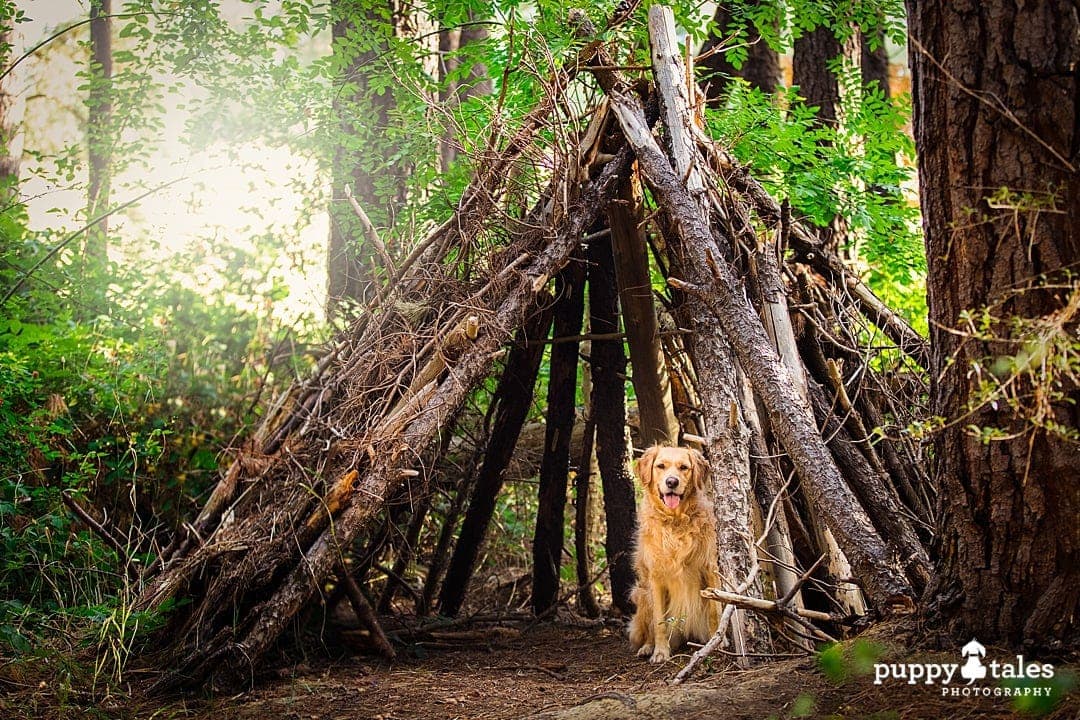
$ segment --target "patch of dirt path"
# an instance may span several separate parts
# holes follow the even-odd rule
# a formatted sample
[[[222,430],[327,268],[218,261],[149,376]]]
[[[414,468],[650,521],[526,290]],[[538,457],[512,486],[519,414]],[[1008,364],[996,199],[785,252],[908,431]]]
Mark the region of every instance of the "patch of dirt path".
[[[728,667],[676,688],[666,683],[687,659],[683,655],[658,668],[632,655],[620,624],[586,628],[544,623],[527,629],[485,628],[439,634],[402,652],[399,660],[391,664],[362,658],[295,666],[278,679],[263,678],[255,689],[238,695],[218,698],[182,712],[180,716],[211,720],[278,718],[285,720],[431,720],[535,718],[539,720],[625,720],[713,718],[759,720],[799,717],[892,720],[926,719],[1017,718],[1006,698],[942,698],[939,688],[894,683],[876,687],[869,676],[854,677],[835,685],[818,670],[814,658],[789,659],[742,671]],[[882,660],[951,661],[949,653],[912,655],[899,641]],[[1080,699],[1075,692],[1045,718],[1071,720],[1080,717]]]

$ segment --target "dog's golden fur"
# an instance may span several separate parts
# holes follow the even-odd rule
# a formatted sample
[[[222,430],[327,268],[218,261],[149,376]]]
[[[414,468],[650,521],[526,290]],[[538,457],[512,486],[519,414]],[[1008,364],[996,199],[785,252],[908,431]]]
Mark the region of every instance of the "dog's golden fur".
[[[646,451],[637,464],[637,474],[645,490],[638,516],[638,537],[635,560],[638,582],[633,595],[636,612],[630,624],[630,641],[639,656],[648,656],[654,664],[668,660],[673,650],[688,640],[705,642],[714,634],[718,621],[716,603],[700,598],[702,588],[719,586],[715,521],[712,504],[706,493],[707,465],[702,455],[696,450],[675,447],[655,446]]]

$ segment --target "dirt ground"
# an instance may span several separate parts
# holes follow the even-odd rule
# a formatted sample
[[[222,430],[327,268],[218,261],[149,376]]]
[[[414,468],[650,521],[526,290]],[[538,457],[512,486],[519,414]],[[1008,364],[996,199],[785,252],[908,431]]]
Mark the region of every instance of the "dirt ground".
[[[265,665],[253,678],[252,687],[236,694],[138,701],[113,695],[90,702],[88,692],[57,686],[55,671],[35,678],[31,672],[17,681],[10,667],[0,674],[0,719],[49,718],[228,720],[280,719],[285,720],[484,720],[530,718],[549,720],[622,720],[720,718],[727,720],[784,720],[795,717],[890,720],[955,720],[1029,717],[1033,714],[1015,712],[1010,699],[999,697],[942,697],[940,688],[892,681],[876,686],[865,658],[859,666],[858,643],[875,648],[872,660],[891,663],[955,662],[960,658],[952,640],[941,641],[942,650],[929,650],[925,632],[900,624],[880,625],[844,645],[841,662],[828,667],[822,658],[808,656],[776,659],[742,671],[723,658],[710,659],[708,668],[688,683],[674,688],[667,682],[688,660],[684,654],[659,667],[633,656],[619,620],[589,624],[567,615],[554,622],[534,623],[519,615],[510,622],[463,624],[424,633],[399,646],[399,658],[392,663],[342,648],[309,647],[303,662],[294,655],[279,657],[277,666]],[[1080,719],[1080,666],[1057,667],[1058,684],[1074,686],[1061,702],[1040,716],[1052,720]],[[986,658],[1013,659],[1008,651],[988,647]],[[359,644],[348,632],[335,631],[333,638]]]
[[[543,718],[547,720],[674,718],[778,719],[791,717],[961,720],[967,718],[1021,718],[1004,698],[942,698],[938,688],[894,683],[875,687],[872,677],[854,671],[845,680],[829,681],[813,657],[783,659],[742,671],[719,659],[705,674],[677,688],[667,682],[687,659],[683,655],[658,668],[632,655],[619,622],[583,627],[560,622],[517,627],[478,627],[449,631],[406,649],[393,664],[362,657],[336,661],[320,660],[295,666],[263,679],[250,691],[201,703],[171,706],[178,715],[206,720],[281,718],[285,720],[359,720]],[[885,662],[955,661],[955,653],[911,654],[904,631],[880,627],[871,633],[873,641],[886,649]],[[1045,717],[1060,720],[1080,718],[1080,697],[1075,691]]]

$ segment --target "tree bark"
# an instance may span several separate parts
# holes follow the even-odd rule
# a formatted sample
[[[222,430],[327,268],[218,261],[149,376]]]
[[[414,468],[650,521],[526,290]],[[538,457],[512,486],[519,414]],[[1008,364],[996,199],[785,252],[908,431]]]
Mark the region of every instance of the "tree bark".
[[[709,107],[718,107],[721,99],[721,91],[726,83],[726,78],[737,77],[745,79],[751,87],[758,89],[765,93],[774,93],[780,82],[780,71],[779,54],[761,36],[754,22],[748,18],[734,15],[726,3],[718,3],[709,34],[700,52],[703,56],[716,48],[742,24],[746,30],[747,56],[739,69],[730,63],[723,51],[718,51],[702,59],[698,64],[706,78],[703,85]],[[754,5],[759,3],[751,2],[742,5]]]
[[[91,0],[90,7],[91,60],[89,74],[89,96],[87,100],[88,192],[87,221],[96,218],[108,209],[110,199],[113,134],[112,121],[113,108],[111,87],[113,72],[112,47],[112,0]],[[84,254],[93,266],[103,267],[107,260],[108,217],[87,232]]]
[[[629,470],[630,457],[627,451],[625,389],[625,373],[627,361],[621,340],[592,340],[592,411],[596,420],[596,449],[602,484],[607,532],[605,546],[614,607],[625,616],[631,614],[635,608],[630,596],[636,579],[633,563],[633,553],[636,528],[636,512],[634,486]],[[601,238],[590,243],[588,251],[589,265],[589,299],[591,330],[595,334],[612,333],[618,330],[618,301],[612,244]]]
[[[532,609],[539,618],[552,610],[558,598],[561,563],[564,543],[564,516],[570,460],[570,446],[576,411],[578,341],[556,343],[552,346],[547,401],[545,451],[540,470],[539,500],[532,552],[533,556]],[[573,258],[556,279],[556,303],[552,337],[574,337],[581,333],[584,308],[584,265],[579,258]]]
[[[1054,335],[1076,342],[1078,290],[1074,272],[1080,253],[1080,80],[1075,70],[1080,53],[1080,20],[1075,3],[1062,0],[1023,4],[992,0],[983,3],[939,4],[907,2],[914,84],[914,129],[919,157],[920,193],[929,272],[927,286],[933,353],[931,407],[949,423],[935,434],[933,476],[939,485],[939,573],[931,590],[932,610],[957,637],[1044,648],[1076,648],[1080,633],[1080,482],[1080,455],[1076,443],[1047,427],[1080,428],[1080,394],[1074,379],[1058,374],[1056,388],[1050,385],[1056,361],[1049,356]],[[1046,359],[1036,371],[1016,375],[1012,392],[1017,408],[1005,396],[991,404],[978,402],[981,390],[1011,377],[1007,358],[1026,348]],[[985,309],[989,309],[992,340],[971,335]],[[979,428],[999,428],[1005,435],[984,443],[977,435]],[[962,315],[968,311],[977,318],[970,324]]]
[[[845,41],[841,41],[830,27],[820,26],[795,39],[792,62],[793,82],[807,106],[818,108],[816,120],[821,125],[836,128],[842,123],[841,110],[841,87],[838,76],[828,67],[828,63],[841,57],[851,63],[857,56],[857,32]],[[830,251],[835,251],[844,244],[844,237],[847,232],[843,218],[837,215],[826,225],[818,228],[818,234],[824,247]]]
[[[880,27],[866,30],[860,33],[860,61],[863,87],[869,87],[876,83],[877,88],[881,91],[886,101],[891,98],[889,62],[884,32]]]
[[[527,324],[517,335],[494,395],[491,427],[497,429],[490,436],[456,545],[440,592],[439,613],[445,616],[454,616],[460,611],[479,553],[496,506],[496,499],[503,483],[503,473],[510,460],[531,406],[535,384],[543,354],[544,345],[535,341],[546,336],[552,320],[550,301],[541,303]]]
[[[451,76],[457,71],[461,61],[457,54],[463,49],[487,40],[489,28],[476,22],[477,16],[471,9],[468,14],[468,23],[462,28],[445,28],[439,33],[440,79],[444,85],[439,97],[442,110],[451,115],[469,98],[490,95],[492,91],[492,83],[486,67],[480,63],[471,65],[464,79],[455,79]],[[440,159],[443,172],[447,171],[460,152],[461,140],[455,137],[458,124],[456,118],[451,117],[440,147]]]
[[[361,222],[349,202],[350,194],[376,226],[382,228],[390,227],[397,207],[404,199],[405,174],[400,162],[390,161],[395,148],[384,136],[396,103],[392,89],[387,88],[377,93],[371,86],[371,76],[381,65],[388,46],[384,36],[397,34],[401,15],[394,0],[385,2],[388,18],[372,3],[355,0],[333,0],[332,50],[338,71],[333,111],[338,121],[331,172],[330,230],[327,261],[327,316],[336,317],[348,302],[363,303],[374,297],[378,276],[375,249],[366,241]],[[357,141],[378,137],[378,142],[366,142],[360,152],[354,147]]]
[[[632,380],[638,404],[641,442],[643,446],[678,441],[679,427],[674,412],[669,379],[664,363],[650,277],[647,242],[639,226],[641,202],[634,190],[635,181],[631,176],[621,183],[619,200],[608,207],[608,214],[616,276],[632,366]]]

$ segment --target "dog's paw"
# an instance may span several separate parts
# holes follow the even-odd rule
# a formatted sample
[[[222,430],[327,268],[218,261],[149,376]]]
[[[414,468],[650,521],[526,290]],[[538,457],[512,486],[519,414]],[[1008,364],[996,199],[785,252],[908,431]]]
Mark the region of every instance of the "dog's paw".
[[[644,644],[637,652],[637,657],[645,657],[650,656],[653,652],[653,646],[650,644]]]
[[[655,664],[661,664],[667,661],[670,657],[670,650],[660,648],[656,648],[653,652],[649,660],[650,663]]]

